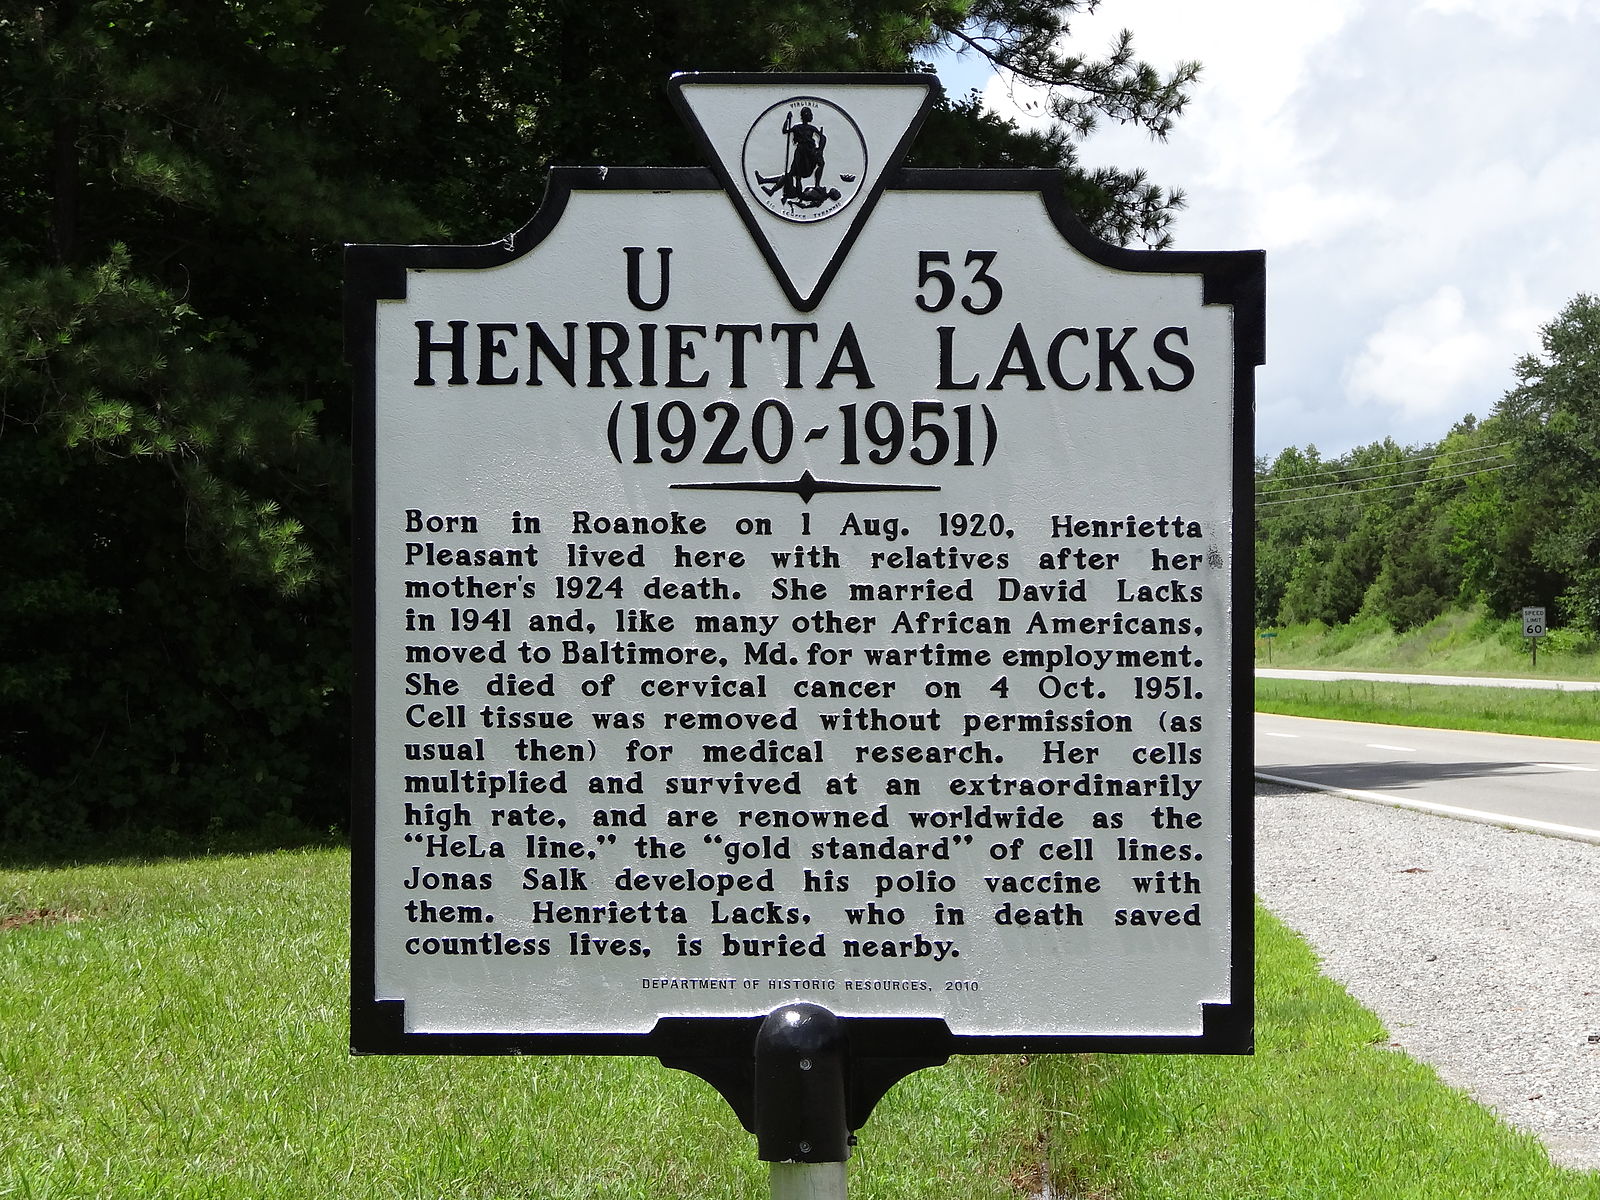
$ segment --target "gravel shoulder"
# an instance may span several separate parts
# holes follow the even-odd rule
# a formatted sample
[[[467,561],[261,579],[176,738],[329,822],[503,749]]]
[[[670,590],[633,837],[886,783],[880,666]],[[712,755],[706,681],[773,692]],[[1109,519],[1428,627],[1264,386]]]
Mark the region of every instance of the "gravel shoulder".
[[[1257,890],[1267,907],[1312,942],[1327,973],[1386,1023],[1392,1042],[1510,1122],[1540,1137],[1558,1164],[1600,1170],[1600,846],[1398,810],[1332,795],[1257,784]]]

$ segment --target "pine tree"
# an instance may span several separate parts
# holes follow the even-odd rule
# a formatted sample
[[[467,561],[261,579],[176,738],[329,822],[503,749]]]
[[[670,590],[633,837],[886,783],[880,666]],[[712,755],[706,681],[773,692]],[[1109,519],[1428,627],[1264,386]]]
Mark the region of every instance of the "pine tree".
[[[1191,67],[1163,79],[1122,48],[1103,64],[1067,57],[1055,41],[1080,3],[865,0],[669,0],[663,3],[490,0],[59,0],[0,11],[0,188],[9,199],[0,244],[0,525],[7,563],[0,585],[0,835],[250,826],[323,828],[343,819],[347,756],[349,393],[339,338],[342,242],[490,241],[532,216],[551,164],[693,164],[694,148],[669,106],[665,81],[674,70],[909,70],[932,46],[960,42],[1059,89],[1060,129],[1027,134],[960,98],[937,115],[964,161],[1067,169],[1089,225],[1115,240],[1160,241],[1178,199],[1131,175],[1084,176],[1070,150],[1093,114],[1139,122],[1159,136],[1181,109]]]

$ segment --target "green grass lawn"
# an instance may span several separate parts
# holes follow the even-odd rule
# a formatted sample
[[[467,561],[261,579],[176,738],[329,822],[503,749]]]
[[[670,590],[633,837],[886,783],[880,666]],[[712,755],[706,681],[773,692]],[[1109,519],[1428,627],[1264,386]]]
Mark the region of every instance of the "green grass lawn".
[[[1541,1200],[1600,1197],[1600,1174],[1554,1170],[1533,1138],[1512,1133],[1462,1093],[1440,1085],[1432,1071],[1393,1049],[1380,1022],[1316,970],[1315,958],[1302,940],[1264,912],[1258,922],[1258,1040],[1256,1056],[1244,1059],[1139,1056],[1041,1060],[1034,1077],[1047,1107],[1064,1112],[1050,1141],[1053,1164],[1063,1179],[1079,1181],[1079,1195],[1096,1198],[1271,1200]]]
[[[1478,611],[1453,610],[1419,628],[1400,634],[1378,621],[1360,620],[1333,629],[1317,624],[1280,629],[1272,639],[1256,639],[1256,666],[1285,668],[1587,680],[1600,679],[1600,657],[1591,639],[1559,630],[1546,640],[1535,670],[1517,620],[1492,621]],[[1600,693],[1350,680],[1256,679],[1256,710],[1278,714],[1375,723],[1600,740]]]
[[[1470,686],[1395,683],[1363,680],[1317,681],[1258,678],[1254,682],[1256,711],[1329,719],[1594,740],[1600,739],[1600,691],[1574,692]]]
[[[0,1198],[423,1198],[765,1197],[767,1172],[722,1100],[697,1079],[646,1060],[579,1058],[349,1058],[346,1053],[347,853],[319,850],[0,873]],[[1036,1195],[1047,1170],[1057,1197],[1192,1197],[1600,1199],[1600,1175],[1553,1170],[1531,1138],[1511,1132],[1407,1058],[1388,1049],[1379,1024],[1319,975],[1301,942],[1262,918],[1260,1055],[1252,1059],[1132,1056],[974,1057],[906,1079],[879,1106],[850,1169],[852,1197],[1011,1198]]]
[[[1384,672],[1587,680],[1600,679],[1600,640],[1568,629],[1556,629],[1539,643],[1536,665],[1518,619],[1493,620],[1479,610],[1450,610],[1424,625],[1398,634],[1381,620],[1363,618],[1332,628],[1316,623],[1272,630],[1274,637],[1255,639],[1255,660],[1258,667],[1359,670]]]

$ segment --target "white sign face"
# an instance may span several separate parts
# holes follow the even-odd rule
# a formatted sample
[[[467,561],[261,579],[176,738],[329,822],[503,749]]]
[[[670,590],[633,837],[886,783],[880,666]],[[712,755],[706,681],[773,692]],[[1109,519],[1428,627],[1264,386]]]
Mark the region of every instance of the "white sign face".
[[[1523,636],[1530,638],[1535,638],[1545,636],[1547,631],[1546,622],[1546,609],[1541,606],[1529,606],[1522,608]]]
[[[357,868],[357,1041],[369,1049],[425,1048],[428,1036],[476,1034],[536,1050],[550,1035],[647,1035],[663,1017],[746,1018],[801,999],[848,1017],[938,1018],[965,1049],[989,1039],[1120,1047],[1159,1037],[1191,1049],[1238,1049],[1249,1040],[1249,654],[1237,499],[1249,485],[1250,367],[1260,347],[1258,256],[1137,254],[1100,247],[1063,223],[1050,175],[902,172],[872,193],[850,189],[858,158],[905,132],[874,130],[847,93],[781,80],[715,102],[749,118],[712,142],[725,187],[703,172],[558,172],[542,216],[508,248],[369,250],[367,262],[390,281],[355,318],[370,335],[370,499],[364,516],[373,612],[362,649],[371,740]],[[779,239],[852,221],[841,258],[796,290],[753,222],[772,221]],[[400,1009],[389,1034],[360,1031],[361,1012]]]

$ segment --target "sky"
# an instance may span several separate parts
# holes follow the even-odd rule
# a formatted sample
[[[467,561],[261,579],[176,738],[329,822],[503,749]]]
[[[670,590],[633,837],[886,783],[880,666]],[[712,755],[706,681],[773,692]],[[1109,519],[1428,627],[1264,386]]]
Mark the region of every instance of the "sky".
[[[1174,223],[1176,249],[1264,249],[1267,253],[1267,365],[1257,371],[1257,455],[1312,444],[1327,458],[1388,436],[1404,446],[1436,441],[1469,412],[1483,418],[1512,385],[1515,360],[1539,349],[1539,332],[1575,294],[1600,292],[1600,2],[1588,0],[1107,0],[1096,14],[1072,21],[1070,44],[1078,53],[1100,55],[1122,28],[1132,30],[1136,55],[1165,72],[1181,60],[1199,59],[1204,69],[1188,106],[1164,144],[1133,128],[1104,123],[1080,149],[1084,166],[1144,167],[1155,184],[1184,189],[1189,202]],[[1027,124],[1039,122],[1037,99],[966,57],[938,61],[945,89],[960,94],[980,86],[990,107]]]

